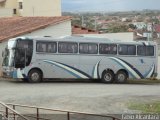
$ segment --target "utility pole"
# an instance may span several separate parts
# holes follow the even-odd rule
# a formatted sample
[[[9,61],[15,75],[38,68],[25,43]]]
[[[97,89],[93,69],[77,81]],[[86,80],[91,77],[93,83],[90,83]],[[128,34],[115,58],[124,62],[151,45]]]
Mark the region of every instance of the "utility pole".
[[[95,16],[95,30],[97,30],[97,20]]]
[[[82,14],[81,20],[82,22],[81,21],[81,26],[84,27],[84,18]]]
[[[154,22],[152,22],[151,35],[151,39],[153,42],[153,36],[154,26]]]

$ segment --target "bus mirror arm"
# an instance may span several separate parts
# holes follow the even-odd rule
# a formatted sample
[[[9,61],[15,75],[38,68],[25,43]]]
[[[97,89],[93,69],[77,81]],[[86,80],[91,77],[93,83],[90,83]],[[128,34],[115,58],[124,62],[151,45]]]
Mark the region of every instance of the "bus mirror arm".
[[[24,49],[25,52],[24,57],[24,67],[26,67],[26,51],[28,50]]]
[[[2,52],[2,57],[4,57],[4,53],[5,54],[3,50]]]

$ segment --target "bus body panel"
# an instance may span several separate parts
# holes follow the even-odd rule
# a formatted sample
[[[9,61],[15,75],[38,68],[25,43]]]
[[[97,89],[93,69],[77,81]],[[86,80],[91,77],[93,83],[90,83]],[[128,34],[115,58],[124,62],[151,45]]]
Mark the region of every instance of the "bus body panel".
[[[49,41],[55,41],[57,44],[57,52],[55,53],[47,53],[37,52],[37,42],[42,41],[48,40],[48,38],[33,38],[33,53],[30,65],[29,65],[24,68],[18,68],[13,70],[7,75],[13,78],[28,78],[29,72],[33,69],[39,69],[41,70],[43,74],[43,78],[64,78],[85,79],[98,79],[102,78],[102,74],[105,70],[109,69],[113,71],[115,75],[120,70],[125,70],[128,72],[129,78],[133,78],[140,79],[153,77],[153,75],[157,73],[157,63],[158,59],[157,54],[157,48],[155,43],[150,43],[151,45],[155,47],[155,51],[154,56],[143,56],[133,55],[129,56],[125,55],[120,55],[119,56],[118,51],[116,55],[111,55],[96,53],[98,54],[80,54],[79,51],[79,47],[77,53],[58,53],[58,43],[65,40],[66,39],[58,40],[49,39]],[[126,44],[135,45],[137,49],[138,44],[139,45],[143,45],[143,41],[142,43],[134,42],[128,43],[122,42],[114,42],[118,45],[119,44]],[[103,43],[108,44],[106,43],[111,43],[107,41],[99,41],[94,39],[93,42],[98,44]],[[76,42],[74,39],[74,42],[81,43],[81,42],[85,43],[91,43],[92,41],[93,40],[87,41],[77,40]],[[4,68],[9,70],[9,68],[5,68],[5,65]],[[8,70],[4,70],[4,74],[6,71]],[[72,41],[73,42],[72,38],[70,41]],[[66,41],[67,42],[68,38]],[[99,50],[99,45],[98,48]]]

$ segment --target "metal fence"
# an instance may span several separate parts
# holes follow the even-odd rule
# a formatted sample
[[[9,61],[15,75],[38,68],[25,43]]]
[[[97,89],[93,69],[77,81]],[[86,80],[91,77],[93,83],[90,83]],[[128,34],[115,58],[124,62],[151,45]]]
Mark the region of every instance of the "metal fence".
[[[108,115],[101,115],[88,113],[76,112],[72,111],[56,110],[51,109],[47,108],[38,107],[32,106],[23,105],[13,104],[2,104],[0,103],[4,108],[5,109],[0,111],[6,117],[4,118],[12,118],[12,120],[120,120],[119,118]],[[21,113],[19,113],[15,111],[19,111]],[[10,113],[9,111],[10,109]],[[9,119],[5,119],[7,120]]]

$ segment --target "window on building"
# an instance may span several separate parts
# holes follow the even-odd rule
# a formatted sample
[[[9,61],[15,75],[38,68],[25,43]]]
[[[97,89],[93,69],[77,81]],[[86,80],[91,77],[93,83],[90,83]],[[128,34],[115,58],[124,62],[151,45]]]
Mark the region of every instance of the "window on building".
[[[137,49],[137,54],[143,56],[154,56],[154,47],[152,46],[138,46]]]
[[[23,9],[23,3],[21,2],[19,2],[19,9]]]
[[[78,44],[77,43],[67,42],[59,42],[58,47],[59,54],[60,53],[78,53]]]
[[[15,9],[13,9],[13,14],[17,14],[17,10]]]
[[[119,55],[136,55],[136,46],[134,45],[119,45],[119,46],[118,49],[119,47],[118,53],[119,51]]]
[[[100,44],[99,49],[99,53],[102,54],[117,54],[117,45],[115,44]]]
[[[81,54],[97,54],[98,52],[98,45],[93,43],[80,43],[80,45],[79,50]]]
[[[41,52],[52,53],[56,53],[57,51],[57,43],[55,42],[37,42],[37,48],[36,46],[37,52]]]

